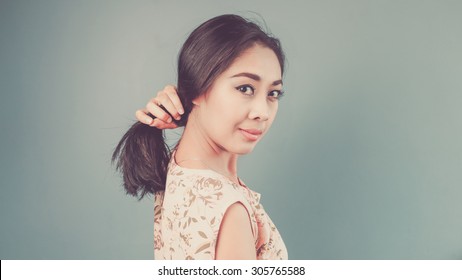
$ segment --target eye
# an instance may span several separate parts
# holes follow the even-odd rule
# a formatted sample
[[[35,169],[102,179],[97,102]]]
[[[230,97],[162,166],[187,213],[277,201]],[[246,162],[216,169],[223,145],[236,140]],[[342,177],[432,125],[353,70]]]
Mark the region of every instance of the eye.
[[[284,95],[284,92],[281,90],[272,90],[274,91],[270,91],[268,94],[268,96],[272,98],[279,99]]]
[[[244,85],[236,87],[237,91],[238,90],[245,95],[249,95],[249,96],[253,95],[255,90],[254,89],[252,86],[248,85]]]

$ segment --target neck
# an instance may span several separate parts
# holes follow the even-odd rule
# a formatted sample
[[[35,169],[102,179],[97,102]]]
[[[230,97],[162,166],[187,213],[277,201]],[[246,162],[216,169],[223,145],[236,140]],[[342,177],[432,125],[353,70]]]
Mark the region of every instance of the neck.
[[[225,150],[208,137],[197,121],[195,116],[191,114],[188,119],[188,122],[178,145],[175,156],[176,163],[181,163],[181,166],[196,169],[210,169],[227,177],[238,185],[239,183],[237,172],[237,162],[238,156]]]

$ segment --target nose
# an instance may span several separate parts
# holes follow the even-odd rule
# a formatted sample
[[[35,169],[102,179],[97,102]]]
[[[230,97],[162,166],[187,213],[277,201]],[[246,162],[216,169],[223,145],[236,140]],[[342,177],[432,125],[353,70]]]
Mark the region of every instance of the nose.
[[[268,103],[268,101],[265,95],[265,98],[255,98],[251,104],[251,109],[249,113],[249,118],[253,120],[257,120],[264,121],[268,120],[270,115],[270,107]]]

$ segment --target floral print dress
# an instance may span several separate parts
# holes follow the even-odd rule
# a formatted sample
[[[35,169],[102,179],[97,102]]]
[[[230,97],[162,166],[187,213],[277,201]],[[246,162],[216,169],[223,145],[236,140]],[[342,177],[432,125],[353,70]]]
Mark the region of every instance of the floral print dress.
[[[251,190],[242,183],[237,185],[226,177],[214,171],[205,169],[191,169],[182,167],[176,164],[173,153],[169,164],[165,191],[155,193],[154,220],[154,251],[155,259],[173,259],[177,260],[184,259],[215,259],[215,249],[221,221],[228,207],[237,202],[241,203],[248,211],[255,243],[255,247],[257,259],[288,259],[288,254],[285,245],[277,229],[265,211],[260,203],[260,194]]]

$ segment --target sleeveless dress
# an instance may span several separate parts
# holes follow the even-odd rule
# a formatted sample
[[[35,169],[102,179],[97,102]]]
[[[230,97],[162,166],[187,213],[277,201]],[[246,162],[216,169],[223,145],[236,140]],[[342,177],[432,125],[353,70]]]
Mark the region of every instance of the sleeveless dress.
[[[214,171],[206,169],[192,169],[182,167],[176,164],[173,151],[168,168],[165,191],[155,192],[154,219],[154,253],[155,259],[168,260],[174,260],[215,259],[215,249],[221,222],[228,207],[237,202],[241,203],[246,209],[249,214],[255,245],[257,259],[273,260],[278,259],[288,259],[287,249],[277,229],[265,211],[260,203],[260,194],[251,190],[240,181],[241,185],[237,185],[226,177]]]

